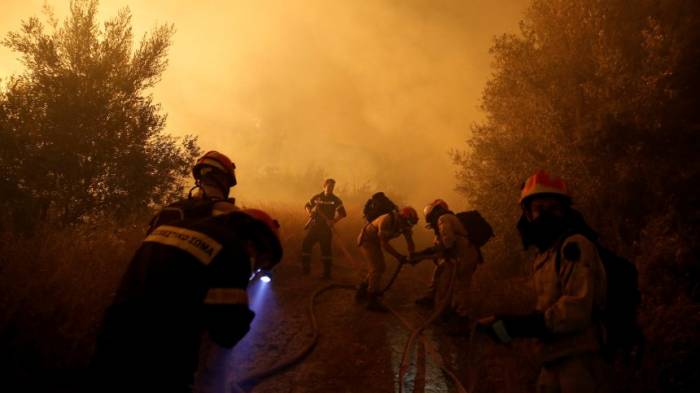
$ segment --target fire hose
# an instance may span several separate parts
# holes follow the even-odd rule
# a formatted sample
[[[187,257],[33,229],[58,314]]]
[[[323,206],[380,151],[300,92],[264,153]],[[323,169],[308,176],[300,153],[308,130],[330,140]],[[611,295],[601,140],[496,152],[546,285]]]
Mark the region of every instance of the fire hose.
[[[411,334],[404,347],[399,372],[399,392],[403,392],[404,379],[408,366],[408,358],[417,339],[421,341],[431,359],[453,382],[459,393],[468,393],[454,373],[448,366],[432,343],[423,336],[422,332],[440,316],[447,306],[455,279],[455,269],[453,268],[450,273],[447,295],[436,304],[435,310],[431,316],[418,327],[414,327],[392,307],[386,306],[392,315],[398,319],[401,323]],[[328,291],[335,289],[355,290],[356,286],[352,284],[331,283],[317,289],[310,298],[308,308],[309,317],[312,327],[312,338],[304,347],[289,357],[271,366],[267,369],[249,374],[232,383],[231,388],[234,393],[243,393],[252,391],[256,384],[269,377],[288,369],[304,360],[313,350],[318,343],[319,335],[318,323],[315,313],[315,306],[318,296]],[[358,265],[357,261],[341,242],[337,242],[346,257],[354,265]],[[389,289],[401,270],[403,263],[399,263],[394,274],[382,292],[383,293]],[[470,343],[473,343],[475,329],[471,329]],[[336,229],[331,226],[333,233],[337,235]],[[472,391],[475,386],[472,382]]]

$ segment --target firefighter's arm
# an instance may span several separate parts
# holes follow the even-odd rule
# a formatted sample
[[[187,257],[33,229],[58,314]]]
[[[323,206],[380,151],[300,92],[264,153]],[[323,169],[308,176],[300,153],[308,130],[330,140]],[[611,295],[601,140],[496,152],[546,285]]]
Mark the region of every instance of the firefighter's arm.
[[[311,215],[316,205],[315,198],[316,197],[312,197],[305,205],[305,209],[308,215]]]
[[[494,315],[489,316],[478,319],[476,325],[477,330],[488,335],[497,342],[508,343],[514,338],[542,338],[549,334],[545,325],[543,313],[530,313],[532,314],[514,315],[502,315],[498,316]]]
[[[550,307],[543,313],[547,329],[555,333],[566,333],[584,329],[591,323],[595,293],[595,286],[593,270],[594,264],[600,263],[595,245],[583,236],[576,235],[569,238],[562,247],[560,253],[559,279],[561,284],[562,296]]]
[[[413,255],[415,252],[415,244],[412,237],[412,232],[409,228],[409,230],[405,231],[403,235],[406,241],[408,253],[409,253],[409,257]]]
[[[337,207],[335,212],[334,223],[336,223],[347,216],[347,213],[342,202],[339,202],[339,204]]]
[[[435,245],[416,252],[409,256],[410,263],[414,265],[426,259],[431,259],[436,260],[434,259],[441,257],[438,249]]]
[[[255,315],[248,307],[248,298],[245,290],[238,288],[210,288],[207,293],[204,303],[204,318],[207,329],[212,340],[217,344],[223,347],[229,348],[233,346],[245,336]]]
[[[390,243],[388,239],[380,236],[380,242],[383,249],[388,253],[398,260],[401,261],[405,260],[406,257],[398,252]]]

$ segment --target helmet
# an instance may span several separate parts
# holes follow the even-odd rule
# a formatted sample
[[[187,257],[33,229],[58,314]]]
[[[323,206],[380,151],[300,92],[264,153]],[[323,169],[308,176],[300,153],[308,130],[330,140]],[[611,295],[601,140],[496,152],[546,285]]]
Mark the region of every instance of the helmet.
[[[273,219],[269,214],[262,210],[256,209],[245,209],[241,212],[252,218],[257,225],[252,225],[245,231],[251,238],[253,246],[253,255],[251,255],[253,263],[252,269],[255,271],[259,269],[265,270],[269,270],[282,260],[283,252],[279,237],[279,230],[280,226],[277,220]]]
[[[419,220],[418,214],[414,208],[407,206],[402,208],[401,209],[399,213],[402,217],[403,217],[408,221],[410,225],[415,225]]]
[[[426,221],[430,221],[428,218],[438,206],[445,210],[449,210],[448,204],[443,200],[441,199],[436,199],[431,203],[425,206],[424,211],[423,209],[424,216],[426,219]]]
[[[262,210],[258,209],[254,209],[250,208],[251,209],[244,209],[242,212],[261,222],[265,224],[275,235],[275,236],[279,237],[279,231],[280,225],[277,220],[272,218],[269,214]]]
[[[203,175],[207,173],[206,168],[221,172],[226,175],[228,179],[227,187],[234,187],[237,183],[235,175],[235,165],[227,156],[216,151],[209,151],[198,159],[192,170],[193,175],[196,180],[199,180]]]
[[[569,200],[571,197],[565,182],[560,178],[551,176],[543,170],[539,170],[525,181],[522,187],[519,203],[523,204],[525,200],[536,195],[547,194],[553,194],[562,196]]]

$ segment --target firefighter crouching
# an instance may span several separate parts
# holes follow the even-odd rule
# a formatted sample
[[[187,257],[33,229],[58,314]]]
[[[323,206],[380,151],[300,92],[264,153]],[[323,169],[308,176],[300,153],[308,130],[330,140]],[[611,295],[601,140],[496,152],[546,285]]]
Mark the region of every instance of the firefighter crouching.
[[[313,196],[310,201],[306,203],[305,208],[309,218],[305,227],[308,231],[302,243],[302,253],[301,260],[303,274],[309,274],[313,246],[320,242],[321,258],[323,268],[322,278],[331,279],[332,259],[332,246],[333,226],[347,215],[341,199],[334,194],[335,180],[330,177],[323,182],[323,192]]]
[[[227,348],[233,347],[247,332],[255,314],[249,309],[246,288],[252,272],[258,269],[269,269],[281,260],[282,250],[278,237],[278,223],[263,211],[251,209],[157,226],[145,239],[134,256],[120,285],[113,303],[108,309],[99,335],[93,364],[95,391],[134,392],[190,392],[198,360],[201,335],[206,331],[214,343]]]
[[[409,255],[413,254],[415,247],[412,237],[412,227],[418,223],[418,213],[411,207],[405,207],[398,211],[394,211],[380,216],[364,226],[358,238],[358,244],[368,263],[368,273],[364,281],[359,284],[356,294],[356,300],[361,301],[367,300],[367,309],[374,311],[388,311],[380,300],[382,288],[381,283],[382,276],[386,269],[383,251],[389,252],[400,263],[408,262],[408,257],[401,254],[390,244],[390,240],[403,235],[406,241]]]
[[[473,273],[482,261],[481,253],[478,247],[470,242],[469,235],[459,218],[450,210],[447,203],[441,199],[437,199],[423,208],[427,227],[433,229],[435,235],[434,246],[418,253],[414,259],[414,263],[420,259],[433,259],[436,263],[430,287],[427,293],[415,303],[432,306],[436,299],[446,302],[445,307],[454,321],[450,332],[453,334],[468,333],[469,289]],[[451,288],[448,280],[453,276]]]
[[[601,326],[593,316],[605,308],[607,283],[605,271],[594,242],[588,239],[595,238],[592,230],[588,227],[579,213],[571,208],[571,199],[564,182],[558,178],[553,178],[543,171],[539,171],[527,180],[521,192],[520,202],[523,212],[518,227],[525,247],[536,246],[537,252],[533,264],[533,275],[537,299],[535,312],[528,315],[492,316],[481,319],[477,326],[499,341],[507,342],[516,337],[535,337],[539,339],[541,359],[543,363],[537,382],[537,392],[608,392],[608,383],[604,375],[604,363],[600,354],[602,339]]]

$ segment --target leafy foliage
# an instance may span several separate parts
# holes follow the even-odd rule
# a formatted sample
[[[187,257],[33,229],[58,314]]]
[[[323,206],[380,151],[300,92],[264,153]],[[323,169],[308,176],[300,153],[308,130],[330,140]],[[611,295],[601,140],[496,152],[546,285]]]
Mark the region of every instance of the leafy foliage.
[[[459,167],[459,190],[493,222],[501,238],[501,254],[510,256],[517,236],[513,228],[520,210],[516,203],[521,182],[541,167],[561,176],[573,186],[575,202],[612,248],[635,259],[640,270],[646,309],[650,313],[657,307],[679,307],[680,302],[698,302],[698,187],[700,168],[697,153],[700,149],[700,93],[700,4],[691,1],[673,0],[631,2],[622,0],[533,0],[521,24],[520,34],[499,36],[492,48],[494,72],[483,94],[483,107],[488,119],[474,127],[466,151],[455,153],[455,160]],[[676,372],[668,383],[679,389],[687,388],[692,375]],[[646,314],[647,320],[652,321],[661,314]],[[671,284],[659,289],[659,279]],[[675,249],[659,246],[669,244],[672,238]]]
[[[19,53],[27,71],[11,78],[0,92],[0,191],[3,195],[2,208],[5,223],[14,222],[15,227],[31,228],[37,221],[49,219],[66,225],[107,213],[117,218],[142,211],[150,205],[163,203],[182,191],[181,178],[186,175],[193,159],[199,152],[195,138],[190,136],[178,140],[164,132],[166,117],[148,92],[158,81],[167,64],[167,52],[174,29],[166,25],[157,27],[134,48],[130,13],[126,8],[102,26],[97,23],[97,0],[76,0],[71,2],[69,15],[61,25],[49,11],[46,25],[36,17],[24,21],[20,31],[9,33],[3,41],[4,45]]]

